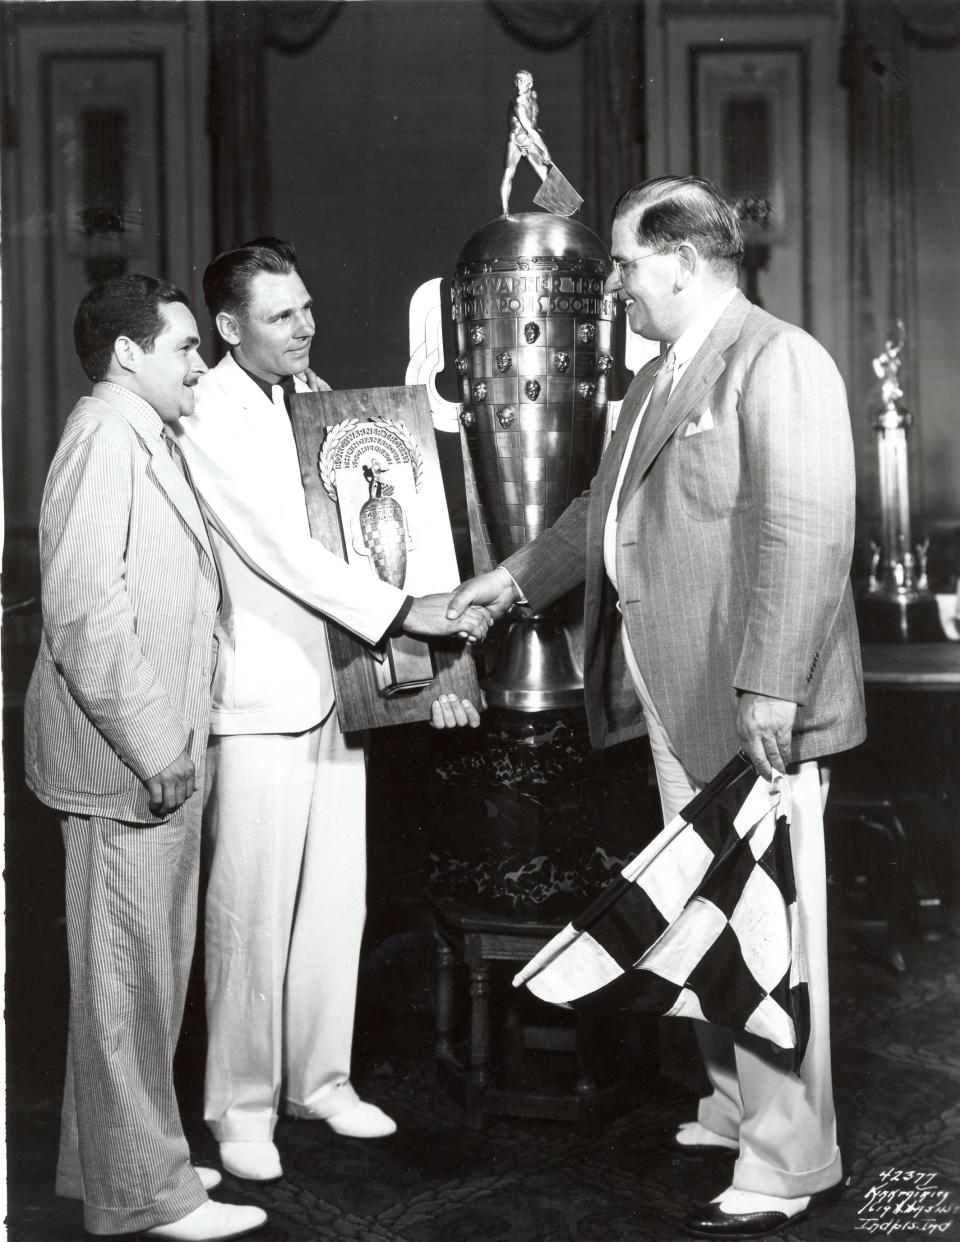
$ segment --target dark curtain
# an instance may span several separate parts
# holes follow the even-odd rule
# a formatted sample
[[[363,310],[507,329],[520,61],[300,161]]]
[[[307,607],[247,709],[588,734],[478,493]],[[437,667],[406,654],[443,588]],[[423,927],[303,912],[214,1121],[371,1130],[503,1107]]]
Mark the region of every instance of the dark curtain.
[[[642,178],[646,173],[643,85],[643,29],[642,6],[638,3],[616,2],[601,5],[584,37],[584,133],[585,179],[581,191],[585,200],[582,212],[584,222],[606,240],[613,204],[621,193]]]
[[[213,173],[213,242],[215,252],[235,246],[256,235],[271,232],[271,193],[267,127],[266,52],[269,48],[291,56],[306,49],[319,39],[342,9],[342,2],[297,3],[278,0],[270,2],[233,3],[229,0],[215,0],[207,5],[210,46],[210,86],[208,125],[211,141]]]

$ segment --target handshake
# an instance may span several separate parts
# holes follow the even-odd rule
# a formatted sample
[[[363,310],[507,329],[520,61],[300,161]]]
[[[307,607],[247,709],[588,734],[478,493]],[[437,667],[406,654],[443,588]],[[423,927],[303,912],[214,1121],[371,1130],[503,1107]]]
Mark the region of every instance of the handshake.
[[[402,623],[404,633],[421,637],[460,637],[470,644],[483,641],[491,625],[505,614],[520,597],[520,593],[511,575],[501,566],[491,571],[467,580],[450,595],[439,593],[415,598]],[[437,728],[476,726],[480,723],[477,710],[470,700],[459,700],[453,695],[442,695],[432,705],[431,723]]]
[[[501,566],[487,573],[474,577],[463,583],[449,596],[439,593],[415,598],[402,623],[403,632],[421,637],[451,637],[455,635],[473,643],[483,640],[493,622],[503,616],[521,596],[511,575]]]

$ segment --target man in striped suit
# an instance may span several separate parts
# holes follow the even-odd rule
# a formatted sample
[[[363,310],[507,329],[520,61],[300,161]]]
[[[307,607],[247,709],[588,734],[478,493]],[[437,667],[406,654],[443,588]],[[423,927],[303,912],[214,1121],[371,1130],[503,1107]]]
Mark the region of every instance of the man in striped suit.
[[[71,986],[68,1057],[57,1180],[58,1194],[83,1200],[85,1229],[100,1235],[136,1231],[184,1242],[238,1237],[263,1225],[262,1210],[213,1202],[207,1195],[220,1174],[191,1166],[174,1093],[172,1062],[182,1017],[196,925],[202,774],[208,723],[219,583],[203,520],[190,482],[166,432],[170,423],[193,412],[194,386],[204,370],[196,324],[182,293],[165,281],[131,274],[98,284],[81,302],[74,325],[76,349],[94,389],[71,412],[47,478],[40,517],[43,635],[25,706],[26,776],[33,793],[61,814],[66,857],[66,914]]]
[[[736,1156],[730,1187],[684,1222],[688,1233],[709,1237],[762,1237],[831,1205],[840,1195],[841,1163],[836,1138],[830,1067],[822,802],[817,760],[862,742],[865,732],[859,647],[849,578],[854,528],[854,455],[843,383],[831,358],[811,336],[750,304],[736,288],[743,241],[735,214],[712,185],[695,177],[662,177],[627,190],[613,209],[611,291],[620,297],[632,330],[661,343],[664,353],[639,372],[624,401],[616,433],[588,492],[573,502],[550,530],[491,572],[464,585],[451,601],[451,616],[468,602],[484,603],[497,615],[522,597],[536,610],[585,582],[585,693],[592,740],[602,747],[648,730],[666,821],[742,747],[762,776],[788,771],[793,805],[792,846],[810,981],[811,1039],[799,1078],[771,1062],[762,1050],[704,1022],[695,1024],[712,1091],[701,1103],[697,1117],[665,1140],[676,1155]]]

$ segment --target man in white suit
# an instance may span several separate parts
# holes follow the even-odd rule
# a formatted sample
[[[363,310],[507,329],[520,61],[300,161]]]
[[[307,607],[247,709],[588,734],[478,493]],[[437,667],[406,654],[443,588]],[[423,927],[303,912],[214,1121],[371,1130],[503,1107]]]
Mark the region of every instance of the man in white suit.
[[[633,187],[615,205],[612,232],[614,267],[606,287],[620,297],[632,330],[661,343],[665,351],[638,374],[624,401],[616,433],[588,492],[573,502],[550,530],[491,572],[462,586],[450,614],[471,601],[486,604],[496,616],[523,597],[536,609],[585,581],[585,692],[592,739],[600,747],[637,735],[645,718],[667,821],[742,747],[762,776],[788,771],[793,804],[792,845],[810,978],[811,1038],[799,1078],[775,1064],[760,1049],[704,1022],[695,1024],[711,1087],[696,1116],[666,1140],[677,1155],[736,1155],[731,1186],[683,1222],[695,1237],[760,1237],[832,1205],[840,1194],[841,1162],[836,1140],[830,1064],[823,825],[818,760],[859,743],[865,735],[859,646],[849,580],[854,526],[854,474],[852,441],[843,383],[830,357],[809,335],[751,305],[736,288],[743,240],[734,213],[711,184],[693,177],[662,177]]]
[[[70,414],[46,481],[40,519],[43,636],[25,704],[26,779],[38,798],[61,813],[66,857],[66,918],[70,968],[69,1048],[57,1180],[58,1194],[83,1200],[85,1229],[100,1235],[144,1231],[150,1236],[189,1242],[237,1237],[258,1228],[266,1219],[261,1209],[212,1202],[206,1192],[222,1180],[215,1170],[192,1167],[174,1092],[172,1062],[182,1016],[196,928],[202,781],[220,590],[211,548],[195,495],[171,448],[168,425],[192,413],[196,383],[204,371],[196,325],[183,294],[167,282],[132,274],[99,284],[82,301],[74,324],[77,352],[94,389]]]
[[[390,1136],[396,1125],[380,1108],[359,1099],[349,1080],[360,942],[365,918],[365,762],[363,738],[341,734],[335,706],[325,623],[334,621],[371,645],[396,633],[482,637],[490,617],[477,608],[456,622],[446,619],[447,596],[411,597],[334,556],[310,536],[298,456],[285,402],[287,392],[307,390],[302,380],[314,332],[312,301],[300,275],[293,246],[267,237],[216,257],[204,273],[204,298],[229,353],[198,385],[196,414],[177,433],[207,515],[224,584],[220,662],[215,685],[207,770],[205,828],[211,857],[205,932],[208,1037],[205,1113],[227,1171],[249,1180],[276,1180],[283,1172],[273,1135],[281,1106],[292,1116],[323,1121],[339,1134],[363,1138]],[[436,724],[479,723],[474,707],[449,698],[433,706]]]

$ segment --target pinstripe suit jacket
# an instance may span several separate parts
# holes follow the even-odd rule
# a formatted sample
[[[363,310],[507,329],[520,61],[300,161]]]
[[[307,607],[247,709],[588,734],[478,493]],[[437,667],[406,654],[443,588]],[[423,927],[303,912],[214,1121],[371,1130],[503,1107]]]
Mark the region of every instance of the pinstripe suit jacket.
[[[25,705],[26,779],[39,799],[62,812],[154,824],[143,782],[163,769],[190,744],[191,756],[199,768],[206,744],[219,584],[203,520],[193,492],[163,443],[161,419],[148,404],[114,384],[96,384],[91,397],[81,399],[69,417],[46,481],[40,519],[43,634]]]
[[[659,419],[640,427],[633,453],[639,455],[637,483],[619,502],[616,553],[622,623],[661,718],[686,770],[699,781],[709,780],[740,746],[735,726],[737,689],[798,702],[792,757],[795,762],[847,749],[865,737],[860,651],[849,578],[854,528],[854,472],[852,440],[843,381],[827,352],[807,333],[768,314],[737,293],[678,381]],[[624,401],[618,427],[588,492],[574,501],[550,530],[505,562],[535,609],[585,580],[585,689],[592,740],[601,747],[637,734],[641,728],[620,647],[620,617],[602,559],[603,530],[629,434],[653,383],[656,360],[639,372]]]

